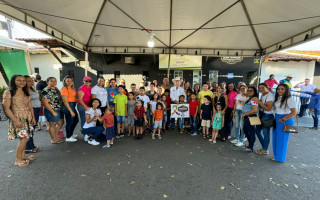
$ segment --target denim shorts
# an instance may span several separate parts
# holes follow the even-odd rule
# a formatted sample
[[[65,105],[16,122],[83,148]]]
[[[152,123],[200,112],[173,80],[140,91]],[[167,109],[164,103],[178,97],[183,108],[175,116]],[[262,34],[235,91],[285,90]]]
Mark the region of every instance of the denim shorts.
[[[126,117],[124,116],[117,116],[117,123],[125,123]]]
[[[162,120],[160,121],[155,121],[154,126],[154,128],[160,128],[161,130],[162,126]]]
[[[163,123],[167,123],[167,115],[164,115],[163,118]]]
[[[61,115],[61,111],[59,110],[54,110],[57,114],[58,112],[58,116],[56,117],[54,117],[50,111],[45,108],[44,110],[44,114],[48,122],[58,122],[61,118],[61,116],[63,120],[63,115]]]

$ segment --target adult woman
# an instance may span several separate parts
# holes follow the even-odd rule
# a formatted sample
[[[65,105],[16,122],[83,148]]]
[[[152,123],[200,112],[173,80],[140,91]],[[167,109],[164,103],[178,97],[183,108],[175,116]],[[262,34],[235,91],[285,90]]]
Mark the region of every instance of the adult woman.
[[[78,90],[78,100],[77,109],[79,113],[80,117],[81,125],[81,129],[82,129],[84,124],[85,124],[86,119],[85,112],[89,110],[89,104],[91,100],[91,89],[90,85],[91,85],[92,78],[88,76],[87,76],[83,78],[83,83],[84,83]]]
[[[98,98],[101,102],[101,106],[100,108],[103,114],[104,114],[106,109],[109,105],[108,104],[108,94],[106,88],[104,88],[105,80],[103,77],[99,77],[97,83],[97,85],[92,88],[91,93],[91,99]]]
[[[10,81],[10,89],[5,91],[3,95],[3,104],[6,115],[9,117],[8,138],[9,140],[20,139],[16,151],[16,159],[14,165],[21,166],[21,167],[29,165],[29,160],[34,160],[35,158],[33,155],[26,158],[25,152],[26,144],[28,141],[29,137],[33,130],[33,125],[35,125],[35,120],[32,106],[30,101],[30,97],[27,89],[25,77],[21,75],[13,75]]]
[[[217,82],[213,82],[212,85],[212,89],[211,90],[213,94],[217,93],[217,86],[218,86]]]
[[[195,84],[194,87],[193,93],[194,92],[197,97],[199,92],[200,92],[200,88],[199,84]]]
[[[276,124],[276,128],[273,129],[273,136],[272,140],[273,144],[273,149],[274,157],[271,158],[272,160],[280,162],[284,162],[286,160],[286,156],[289,137],[289,133],[283,131],[284,124],[289,125],[293,125],[294,123],[293,117],[297,114],[296,106],[294,101],[291,96],[289,87],[285,84],[280,84],[276,89],[275,102],[274,107]]]
[[[34,86],[34,82],[32,78],[28,76],[26,76],[25,75],[27,88],[30,95],[31,104],[32,104],[35,121],[36,123],[34,127],[33,126],[34,130],[36,125],[37,124],[39,119],[39,115],[41,107],[40,96],[38,92],[37,93],[33,87]],[[33,139],[34,135],[33,132],[32,132],[26,145],[25,153],[36,153],[40,151],[42,150],[40,148],[35,146],[34,143]]]
[[[222,81],[221,84],[220,84],[225,94],[226,90],[226,82],[224,81]]]
[[[213,109],[214,115],[217,112],[216,105],[219,104],[221,105],[221,111],[222,115],[224,115],[227,108],[228,102],[228,97],[223,92],[223,90],[221,86],[218,86],[217,88],[217,92],[213,97]],[[226,140],[227,136],[226,134],[222,134],[227,131],[224,131],[222,130],[220,133],[221,138],[224,142]],[[225,121],[224,125],[224,127],[226,123]]]
[[[250,124],[249,117],[253,117],[258,115],[258,103],[252,100],[252,98],[257,97],[258,97],[257,89],[255,88],[256,87],[250,86],[247,91],[247,95],[249,98],[245,103],[243,107],[242,114],[243,125],[243,129],[244,133],[248,140],[249,145],[246,147],[241,149],[242,151],[249,152],[253,152],[253,148],[255,141],[255,126]]]
[[[184,89],[186,93],[186,90],[191,89],[192,89],[189,81],[186,81],[184,85]]]
[[[48,86],[42,90],[41,95],[42,102],[45,108],[44,109],[44,114],[46,118],[49,123],[49,133],[51,137],[51,143],[54,144],[59,144],[64,142],[63,140],[58,137],[58,133],[64,122],[63,117],[63,115],[61,111],[62,102],[61,95],[59,90],[56,86],[57,82],[56,78],[52,77],[48,77],[47,82]]]
[[[260,100],[257,98],[252,98],[253,101],[258,102],[260,110],[259,109],[259,113],[261,120],[261,121],[272,120],[274,119],[274,116],[272,110],[274,102],[274,95],[270,92],[267,84],[265,83],[260,83],[258,87],[259,87],[259,92],[261,93],[261,97]],[[262,148],[262,149],[254,151],[258,154],[262,154],[265,155],[269,154],[268,149],[268,148],[270,141],[270,131],[271,127],[264,127],[263,125],[260,125],[256,126],[256,134],[261,144]],[[263,135],[262,137],[261,131],[262,129]]]
[[[237,146],[243,146],[243,143],[245,139],[243,130],[242,111],[245,102],[250,98],[246,96],[247,88],[244,84],[240,88],[240,94],[237,95],[236,100],[236,101],[233,112],[233,116],[235,116],[235,130],[236,136],[235,140],[232,140],[231,143],[233,143]],[[240,132],[241,129],[241,134]]]
[[[234,83],[229,83],[227,86],[227,91],[226,93],[228,97],[228,104],[225,115],[225,119],[227,123],[225,124],[227,129],[226,128],[227,132],[228,138],[229,140],[231,137],[232,128],[233,124],[233,110],[235,105],[236,99],[236,95],[237,97],[238,93],[237,91]]]
[[[78,114],[76,110],[77,97],[77,93],[74,88],[74,82],[72,77],[70,76],[66,76],[63,81],[63,88],[61,88],[61,95],[63,104],[62,105],[62,111],[65,116],[66,122],[66,142],[75,142],[77,141],[76,137],[78,136],[74,135],[73,134],[74,130],[79,121]]]
[[[154,82],[156,89],[158,87],[158,83],[157,80],[153,80],[153,84]]]

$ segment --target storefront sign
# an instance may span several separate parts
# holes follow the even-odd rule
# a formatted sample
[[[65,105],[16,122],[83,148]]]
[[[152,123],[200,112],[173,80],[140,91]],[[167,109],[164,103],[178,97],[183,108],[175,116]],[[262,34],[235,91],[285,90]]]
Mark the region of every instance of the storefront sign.
[[[234,64],[242,61],[243,59],[243,57],[221,57],[221,61],[229,64]]]
[[[182,55],[177,55],[173,54],[175,55],[171,55],[170,60],[170,69],[179,70],[184,70],[201,69],[202,63],[202,56],[198,56]],[[168,69],[169,55],[167,54],[159,54],[159,67],[160,71],[161,69],[165,70]]]

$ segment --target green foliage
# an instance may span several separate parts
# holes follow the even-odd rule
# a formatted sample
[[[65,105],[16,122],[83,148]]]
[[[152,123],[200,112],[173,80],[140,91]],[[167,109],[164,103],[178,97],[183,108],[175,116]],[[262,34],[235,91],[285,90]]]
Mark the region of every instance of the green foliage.
[[[8,89],[7,87],[3,86],[4,87],[0,87],[0,97],[2,97],[2,96],[4,92],[4,91]]]

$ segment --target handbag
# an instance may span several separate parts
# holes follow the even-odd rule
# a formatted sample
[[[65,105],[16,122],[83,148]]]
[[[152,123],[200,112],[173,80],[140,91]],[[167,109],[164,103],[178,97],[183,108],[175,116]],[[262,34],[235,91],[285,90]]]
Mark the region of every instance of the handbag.
[[[261,125],[261,121],[259,116],[250,116],[252,117],[248,116],[249,120],[251,126],[260,125]]]
[[[298,119],[296,115],[297,125],[297,126],[286,125],[284,121],[284,123],[283,132],[294,133],[298,133]]]
[[[1,102],[0,104],[0,121],[5,121],[9,120],[9,119],[4,110],[3,104]]]
[[[262,127],[264,128],[268,128],[275,127],[275,123],[276,124],[274,116],[273,115],[272,119],[264,120],[262,119],[264,112],[264,108],[262,112],[261,110],[259,113],[261,119]],[[265,99],[264,105],[266,104],[266,100]]]

